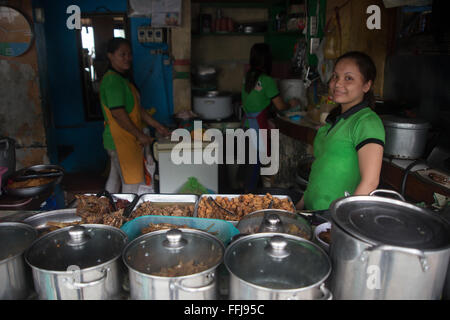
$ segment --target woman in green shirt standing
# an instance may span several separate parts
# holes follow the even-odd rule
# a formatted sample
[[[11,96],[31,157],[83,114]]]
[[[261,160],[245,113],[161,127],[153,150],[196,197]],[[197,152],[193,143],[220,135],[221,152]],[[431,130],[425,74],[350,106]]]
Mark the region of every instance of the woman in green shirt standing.
[[[169,135],[169,131],[146,112],[140,104],[140,96],[130,74],[132,57],[130,43],[125,38],[111,38],[107,45],[107,56],[110,62],[108,70],[103,77],[100,86],[100,97],[102,110],[105,120],[105,127],[103,135],[104,146],[111,159],[111,170],[105,188],[109,193],[118,193],[121,188],[121,193],[138,193],[139,186],[144,183],[144,164],[143,147],[151,143],[154,139],[143,133],[142,121],[153,127],[164,136]]]
[[[258,135],[258,129],[270,129],[268,121],[269,119],[269,111],[272,104],[279,110],[285,110],[298,105],[299,99],[291,99],[287,105],[281,97],[275,80],[270,76],[272,67],[272,58],[270,46],[264,43],[257,43],[251,48],[250,57],[250,69],[246,74],[244,80],[241,93],[243,109],[245,113],[243,118],[245,129],[255,129]],[[259,153],[259,145],[257,141],[253,141],[254,145],[250,145],[245,149],[248,151],[252,148],[258,155],[258,159],[256,164],[249,164],[246,158],[245,173],[244,192],[255,192],[258,184],[260,170]],[[266,149],[261,152],[266,152],[270,157],[270,131],[268,131],[267,140],[262,144]],[[249,151],[246,152],[247,159]]]
[[[326,120],[326,124],[318,130],[314,142],[314,155],[315,159],[311,167],[308,186],[303,197],[296,205],[297,209],[320,210],[326,210],[334,200],[345,196],[345,192],[354,195],[367,195],[378,187],[381,169],[385,138],[384,126],[380,118],[372,109],[375,103],[373,92],[373,87],[376,75],[376,68],[371,58],[362,52],[348,52],[337,59],[332,76],[329,82],[330,91],[334,101],[339,105],[332,110]]]

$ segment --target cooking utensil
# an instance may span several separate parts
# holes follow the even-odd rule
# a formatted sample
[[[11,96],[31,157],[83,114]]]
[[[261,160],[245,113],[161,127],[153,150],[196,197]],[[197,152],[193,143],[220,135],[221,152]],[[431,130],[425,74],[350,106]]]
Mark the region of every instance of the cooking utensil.
[[[123,260],[129,271],[130,287],[130,298],[138,300],[194,300],[198,299],[213,300],[218,298],[217,268],[221,264],[225,248],[221,241],[206,232],[188,229],[172,229],[152,232],[138,237],[128,244],[123,253]]]
[[[219,208],[224,211],[228,214],[233,216],[237,215],[235,213],[227,209],[226,209],[220,205],[210,196],[206,199],[211,203],[212,203]]]
[[[131,214],[139,199],[139,198],[137,195],[133,200],[124,210],[122,216],[126,218],[128,218],[130,214]]]
[[[95,196],[99,198],[103,196],[104,196],[108,198],[109,202],[113,209],[113,212],[117,211],[117,207],[114,200],[112,196],[107,190],[104,190],[100,192]]]
[[[304,238],[308,240],[312,240],[312,230],[308,222],[302,217],[291,212],[277,209],[266,209],[264,210],[256,211],[245,216],[239,221],[236,227],[242,234],[250,234],[266,232],[273,233],[285,233],[290,234]]]
[[[430,124],[424,120],[405,118],[390,116],[382,116],[382,120],[384,125],[386,134],[384,150],[384,154],[390,157],[404,159],[417,159],[422,156],[426,146],[428,129],[430,128]]]
[[[31,272],[24,261],[23,254],[31,245],[37,237],[37,233],[35,229],[25,223],[9,222],[5,223],[0,223],[0,300],[15,300],[28,298],[32,288],[32,283]]]
[[[228,92],[223,92],[212,91],[201,94],[194,95],[193,100],[193,111],[198,114],[201,119],[206,120],[215,120],[219,121],[227,118],[233,115],[234,109],[232,103],[232,95]]]
[[[450,224],[433,212],[399,200],[377,196],[377,190],[369,196],[353,196],[339,199],[332,203],[330,209],[332,217],[330,256],[333,266],[333,273],[331,279],[331,290],[336,299],[398,299],[415,300],[440,299],[449,262],[450,252]]]
[[[315,244],[307,240],[292,235],[273,233],[261,233],[246,236],[238,239],[230,244],[225,251],[224,263],[230,274],[230,293],[229,298],[233,300],[286,300],[331,299],[332,295],[325,287],[325,282],[331,271],[331,263],[325,252]]]
[[[15,180],[22,177],[24,173],[31,170],[36,172],[43,171],[49,171],[54,170],[62,173],[63,174],[57,177],[49,183],[33,187],[17,188],[10,188],[7,184],[5,187],[5,191],[9,194],[14,196],[23,197],[32,197],[37,196],[46,192],[52,191],[55,187],[57,185],[62,181],[64,173],[65,172],[63,168],[57,165],[36,165],[16,171],[9,179]]]
[[[31,226],[37,230],[39,236],[48,231],[49,227],[48,222],[65,223],[74,223],[81,222],[81,217],[76,215],[76,208],[70,208],[68,209],[63,209],[44,212],[33,215],[23,220],[23,222]]]
[[[35,241],[25,254],[25,260],[32,269],[35,288],[40,300],[89,300],[116,299],[121,296],[123,266],[120,261],[122,250],[127,241],[127,235],[119,229],[104,225],[86,224],[78,226],[64,228],[51,232]]]

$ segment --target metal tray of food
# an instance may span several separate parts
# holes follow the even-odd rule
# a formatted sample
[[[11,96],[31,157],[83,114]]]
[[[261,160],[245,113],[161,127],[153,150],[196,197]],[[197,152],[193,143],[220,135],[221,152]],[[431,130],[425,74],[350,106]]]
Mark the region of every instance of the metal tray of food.
[[[202,199],[206,198],[211,197],[215,199],[218,197],[233,199],[234,198],[238,198],[238,197],[247,195],[249,194],[204,194],[199,197],[199,198],[196,204],[194,212],[194,217],[198,217],[198,209]],[[287,199],[288,201],[292,206],[292,212],[295,212],[295,207],[293,202],[290,196],[284,195],[270,195],[274,198],[276,198],[282,200]],[[225,220],[231,223],[235,226],[238,224],[238,221],[230,220]],[[263,197],[267,195],[255,194],[254,196],[255,196]],[[268,209],[266,208],[261,208],[264,209]],[[257,211],[259,210],[254,210]]]
[[[195,206],[197,203],[199,197],[198,195],[184,194],[142,194],[132,210],[131,215],[132,217],[134,212],[145,202],[158,203],[158,206],[164,207],[168,206],[186,204],[186,205],[190,204],[194,205],[194,209],[193,214],[195,213]]]
[[[81,217],[76,215],[76,208],[70,208],[68,209],[64,209],[49,211],[41,213],[36,214],[27,218],[23,220],[23,222],[30,225],[35,228],[38,232],[39,236],[41,236],[45,233],[49,231],[53,228],[58,228],[68,226],[71,224],[81,223]]]
[[[138,197],[140,197],[136,194],[132,193],[112,193],[111,195],[113,199],[116,203],[117,200],[126,200],[130,203],[127,205],[132,205],[134,200]],[[76,208],[78,204],[78,200],[76,200],[69,206],[72,208]],[[82,194],[85,196],[96,196],[96,194],[86,193],[87,194]]]
[[[14,173],[12,175],[9,179],[14,181],[21,178],[26,177],[26,172],[36,172],[33,176],[37,176],[34,178],[30,178],[29,181],[36,180],[38,179],[39,174],[43,175],[47,174],[52,173],[58,174],[58,176],[53,178],[45,177],[41,177],[47,179],[52,179],[50,182],[35,186],[25,187],[19,187],[15,188],[10,184],[6,184],[4,188],[6,193],[13,196],[22,197],[33,197],[44,193],[48,191],[53,191],[53,188],[61,182],[63,178],[65,172],[63,168],[57,165],[34,165],[17,171]]]

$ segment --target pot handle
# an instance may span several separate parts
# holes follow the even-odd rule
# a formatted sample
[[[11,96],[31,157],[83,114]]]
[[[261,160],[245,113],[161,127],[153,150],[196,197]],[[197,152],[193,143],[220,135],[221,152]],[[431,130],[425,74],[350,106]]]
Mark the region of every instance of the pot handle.
[[[371,252],[378,250],[383,251],[394,251],[401,252],[407,254],[413,255],[418,257],[422,268],[423,272],[426,272],[429,268],[428,262],[423,251],[416,249],[399,247],[387,245],[380,245],[378,246],[374,246],[366,249],[361,253],[360,260],[363,262],[367,261],[368,258]]]
[[[320,291],[324,294],[323,295],[320,299],[317,300],[331,300],[333,299],[333,295],[332,295],[331,291],[326,288],[325,283],[322,283],[320,287]]]
[[[200,292],[207,291],[211,289],[215,286],[215,276],[214,272],[207,275],[205,277],[210,278],[210,282],[204,286],[196,287],[189,287],[185,286],[182,284],[182,280],[180,281],[174,281],[173,286],[177,288],[186,292],[195,293]]]
[[[368,195],[371,196],[376,195],[378,193],[385,193],[392,194],[398,197],[401,201],[406,202],[405,198],[399,193],[393,190],[383,189],[378,189],[373,191]]]
[[[78,280],[79,278],[79,273],[78,276],[76,275],[77,271],[78,273],[81,271],[77,270],[73,270],[73,274],[71,278],[66,278],[63,280],[67,281],[68,285],[74,288],[75,289],[81,289],[89,287],[95,286],[105,281],[108,273],[110,270],[110,268],[105,268],[107,269],[102,269],[101,271],[103,275],[98,279],[93,281],[87,282],[82,282]]]

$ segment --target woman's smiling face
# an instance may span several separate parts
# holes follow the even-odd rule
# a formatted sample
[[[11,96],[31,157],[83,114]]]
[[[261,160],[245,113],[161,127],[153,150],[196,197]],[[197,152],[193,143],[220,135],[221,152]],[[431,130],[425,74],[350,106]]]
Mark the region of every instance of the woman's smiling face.
[[[343,112],[363,101],[365,93],[369,91],[372,85],[372,81],[370,80],[366,82],[365,78],[361,73],[358,66],[354,60],[344,58],[337,63],[329,83],[329,87],[335,103],[341,104]]]

